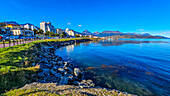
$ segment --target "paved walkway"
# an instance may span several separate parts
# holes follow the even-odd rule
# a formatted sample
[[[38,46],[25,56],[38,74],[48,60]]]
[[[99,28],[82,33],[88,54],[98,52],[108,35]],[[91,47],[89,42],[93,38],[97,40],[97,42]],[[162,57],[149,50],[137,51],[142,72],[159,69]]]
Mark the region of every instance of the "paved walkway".
[[[12,41],[10,44],[10,46],[13,46],[22,44],[26,43],[33,42],[32,40],[30,41],[25,41],[16,43],[18,42],[14,42],[14,44]],[[4,44],[0,44],[0,48],[4,48]],[[7,43],[6,42],[5,47],[9,47],[9,43]]]

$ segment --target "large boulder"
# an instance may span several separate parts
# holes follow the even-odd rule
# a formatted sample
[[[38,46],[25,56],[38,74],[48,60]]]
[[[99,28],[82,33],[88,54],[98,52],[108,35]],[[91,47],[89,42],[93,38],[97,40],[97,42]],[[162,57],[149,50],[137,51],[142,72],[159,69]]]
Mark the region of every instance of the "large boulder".
[[[89,88],[94,87],[95,84],[94,84],[92,80],[83,80],[79,83],[79,87],[82,88]]]
[[[66,85],[68,82],[68,77],[64,77],[66,76],[62,77],[61,78],[59,84],[60,85]]]
[[[79,68],[74,68],[74,74],[75,76],[79,76],[80,72],[81,72]]]
[[[68,67],[64,67],[64,68],[68,73],[72,73],[73,70],[72,69]]]
[[[80,82],[78,81],[73,81],[73,84],[78,86]]]
[[[64,68],[58,68],[58,70],[60,73],[64,73],[65,72]]]
[[[58,73],[52,69],[50,71],[55,77],[60,78],[63,76],[59,73]]]

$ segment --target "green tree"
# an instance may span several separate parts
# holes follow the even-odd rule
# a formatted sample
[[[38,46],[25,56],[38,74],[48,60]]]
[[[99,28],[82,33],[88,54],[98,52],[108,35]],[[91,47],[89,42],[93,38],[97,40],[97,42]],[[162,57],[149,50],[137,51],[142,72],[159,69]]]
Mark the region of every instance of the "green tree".
[[[64,32],[61,33],[65,36],[66,36],[68,35]]]
[[[60,34],[60,37],[63,38],[64,38],[64,34]]]
[[[54,32],[51,31],[50,34],[50,36],[54,37]]]
[[[42,34],[45,32],[41,29],[40,28],[38,34],[42,35]]]
[[[78,34],[75,35],[76,39],[77,38],[81,36]]]
[[[38,34],[38,31],[35,29],[33,29],[34,33],[34,35]]]
[[[1,27],[0,29],[0,34],[3,34]]]
[[[50,34],[50,31],[48,31],[44,34],[47,36],[51,35]]]
[[[59,34],[57,33],[55,33],[54,36],[59,36]]]
[[[90,37],[88,35],[84,37]]]

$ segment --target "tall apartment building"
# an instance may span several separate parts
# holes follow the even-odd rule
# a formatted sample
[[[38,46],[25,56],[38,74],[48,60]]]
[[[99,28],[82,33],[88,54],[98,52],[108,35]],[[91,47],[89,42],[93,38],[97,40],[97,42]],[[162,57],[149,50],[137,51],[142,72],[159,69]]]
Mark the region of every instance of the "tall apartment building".
[[[65,32],[69,35],[71,36],[75,36],[75,34],[74,30],[70,30],[69,28],[66,28]]]
[[[52,22],[46,22],[42,21],[40,24],[40,30],[41,28],[44,32],[45,33],[48,31],[52,32],[51,31],[55,33],[56,33],[56,29],[55,28],[51,23]]]

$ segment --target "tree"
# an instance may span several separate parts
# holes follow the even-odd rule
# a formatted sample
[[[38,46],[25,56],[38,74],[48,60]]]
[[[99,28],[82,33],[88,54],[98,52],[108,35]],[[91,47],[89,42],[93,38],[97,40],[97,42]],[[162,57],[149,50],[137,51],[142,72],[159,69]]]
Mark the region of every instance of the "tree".
[[[38,31],[35,29],[33,29],[34,33],[34,35],[38,34]]]
[[[50,34],[50,36],[54,37],[54,32],[51,31]]]
[[[51,35],[50,34],[50,31],[48,31],[44,34],[47,36]]]
[[[1,27],[0,29],[0,34],[3,34]]]
[[[66,36],[68,35],[64,32],[61,33],[65,36]]]
[[[78,34],[75,35],[76,39],[77,38],[81,36]]]
[[[57,33],[55,33],[54,36],[59,36],[59,34]]]
[[[41,29],[40,28],[38,34],[42,35],[42,34],[45,32]]]
[[[64,32],[63,31],[60,35],[60,37],[64,38],[64,37],[68,35]]]
[[[90,37],[88,35],[84,37]]]
[[[60,34],[60,37],[63,38],[64,38],[64,34]]]

